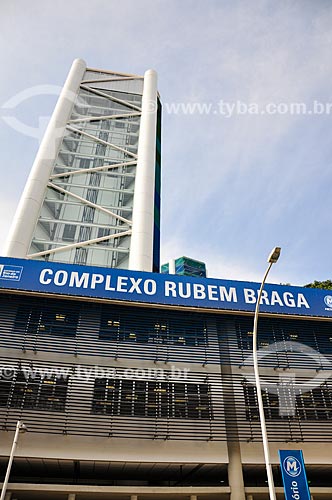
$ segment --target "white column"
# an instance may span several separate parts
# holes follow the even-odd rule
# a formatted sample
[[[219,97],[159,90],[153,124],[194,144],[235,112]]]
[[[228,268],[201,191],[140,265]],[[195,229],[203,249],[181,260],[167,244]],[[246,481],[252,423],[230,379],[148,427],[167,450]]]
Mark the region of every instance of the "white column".
[[[8,491],[6,493],[5,500],[11,500],[12,496],[12,492]]]
[[[254,500],[254,499],[253,495],[249,494],[248,496],[247,494],[247,500]]]
[[[175,259],[171,259],[169,262],[169,274],[176,274]]]
[[[131,495],[130,498],[130,500],[138,500],[138,496],[136,495]]]
[[[197,500],[197,495],[191,495],[190,498],[190,500]]]
[[[4,256],[12,257],[25,258],[28,253],[31,241],[37,220],[44,197],[47,184],[52,171],[55,159],[59,149],[66,125],[70,117],[76,96],[86,68],[86,63],[80,59],[76,59],[73,63],[43,138],[19,203],[3,253]]]
[[[157,73],[153,70],[147,70],[144,76],[144,84],[142,102],[142,111],[139,136],[137,166],[133,207],[133,222],[129,262],[129,269],[152,272],[153,249],[154,209],[155,179],[156,131],[157,109]]]
[[[74,493],[70,493],[69,495],[68,493],[68,497],[67,500],[75,500],[76,498],[76,494]]]

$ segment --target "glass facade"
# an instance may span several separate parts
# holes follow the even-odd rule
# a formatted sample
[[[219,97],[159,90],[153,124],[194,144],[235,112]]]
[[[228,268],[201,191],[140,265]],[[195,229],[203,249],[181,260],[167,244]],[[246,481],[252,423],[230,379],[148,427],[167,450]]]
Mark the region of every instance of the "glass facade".
[[[30,246],[29,257],[58,262],[121,268],[128,268],[133,214],[133,205],[144,78],[139,76],[127,76],[87,69],[78,93],[57,155]],[[155,198],[156,210],[154,236],[154,271],[159,271],[159,259],[160,153],[160,115],[159,113],[156,161],[156,182],[157,194]]]
[[[63,412],[65,408],[65,404],[67,395],[67,390],[68,378],[49,376],[44,376],[34,373],[29,373],[29,370],[23,371],[13,371],[11,378],[0,375],[0,406],[5,407],[9,406],[12,408],[24,410],[28,409]]]
[[[92,407],[92,413],[99,414],[126,416],[133,416],[153,418],[167,418],[212,419],[212,408],[210,387],[206,384],[160,382],[156,381],[108,379],[103,378],[95,380]]]

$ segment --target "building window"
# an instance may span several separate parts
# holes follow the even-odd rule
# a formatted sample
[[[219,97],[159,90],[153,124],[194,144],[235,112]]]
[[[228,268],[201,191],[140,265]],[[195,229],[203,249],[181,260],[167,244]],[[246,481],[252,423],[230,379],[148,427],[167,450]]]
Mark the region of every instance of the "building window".
[[[154,315],[149,316],[147,315],[142,316],[139,312],[125,311],[121,313],[117,310],[113,308],[104,308],[101,315],[100,338],[106,339],[119,342],[132,342],[162,344],[193,347],[200,346],[206,346],[208,337],[206,324],[205,320],[198,318],[194,320],[180,317],[165,317]]]
[[[116,416],[132,416],[152,418],[205,419],[212,419],[212,408],[210,388],[208,384],[175,383],[152,381],[109,379],[104,378],[95,380],[92,408],[92,413]]]
[[[113,121],[115,121],[115,127],[120,128],[125,128],[126,123],[117,119]]]
[[[72,224],[65,224],[63,231],[63,235],[62,237],[63,241],[73,242],[75,241],[75,237],[76,231],[77,226]]]
[[[76,248],[74,262],[76,264],[82,265],[86,265],[88,255],[88,251],[87,248]],[[90,207],[89,207],[87,208],[92,208]]]
[[[300,342],[320,353],[325,354],[332,354],[332,329],[330,323],[311,321],[306,322],[301,320],[272,318],[262,318],[260,322],[259,333],[259,348],[263,348],[269,345],[281,342],[285,343],[290,342]],[[252,324],[250,320],[246,318],[236,318],[235,322],[237,339],[238,346],[245,360],[248,350],[252,351]],[[270,356],[269,362],[283,367],[289,366],[296,361],[291,352],[286,350],[284,353],[274,357]],[[306,360],[315,370],[318,366],[316,361],[310,360],[310,355]],[[264,361],[268,364],[268,359]]]
[[[79,164],[79,168],[82,169],[89,169],[91,166],[93,160],[89,158],[80,158],[79,160],[78,158]]]
[[[169,384],[166,382],[156,382],[152,381],[148,383],[147,393],[146,412],[147,417],[156,417],[165,418],[169,417],[170,403],[171,400],[169,390]]]
[[[167,343],[175,345],[183,345],[191,347],[196,346],[202,346],[207,345],[207,329],[205,321],[200,319],[197,319],[193,322],[189,320],[184,320],[181,318],[171,318],[167,321],[161,321],[160,324],[155,324],[155,331],[156,333],[155,338],[163,343]]]
[[[0,405],[10,408],[26,409],[50,411],[64,411],[65,407],[67,393],[68,377],[44,377],[35,373],[30,374],[28,368],[27,371],[18,371],[11,380],[5,379],[2,375],[0,378]]]
[[[296,399],[297,413],[302,420],[332,420],[332,389],[326,382],[324,384],[307,392],[297,395]]]
[[[22,304],[18,306],[14,327],[15,332],[16,330],[23,331],[29,334],[46,334],[70,336],[75,335],[78,323],[78,318],[79,314],[77,310],[70,306],[61,302],[52,301],[49,305],[47,303],[43,304]]]
[[[97,237],[98,238],[99,238],[110,235],[111,231],[109,228],[98,228]],[[99,245],[110,245],[110,239],[106,240],[104,240],[97,243]]]
[[[332,419],[332,392],[331,388],[325,383],[318,387],[299,394],[294,395],[295,399],[295,408],[287,414],[283,408],[281,412],[280,403],[281,394],[275,394],[269,393],[267,389],[262,390],[262,396],[264,408],[265,418],[269,420],[276,419],[293,418],[301,420],[328,420]],[[259,420],[259,414],[256,387],[243,383],[246,411],[246,420]]]
[[[9,397],[11,392],[12,383],[12,379],[10,379],[2,374],[0,376],[0,406],[5,408],[8,404]]]
[[[119,314],[116,310],[107,310],[102,313],[100,329],[100,333],[99,334],[100,338],[118,342],[135,342],[145,343],[149,342],[151,328],[149,318],[146,318],[144,323],[137,318],[131,313],[127,314]]]

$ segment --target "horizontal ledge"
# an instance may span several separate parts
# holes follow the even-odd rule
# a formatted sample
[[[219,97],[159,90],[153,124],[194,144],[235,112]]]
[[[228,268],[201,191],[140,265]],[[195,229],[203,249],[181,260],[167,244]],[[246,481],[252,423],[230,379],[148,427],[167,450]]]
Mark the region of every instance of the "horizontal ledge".
[[[172,494],[177,494],[181,495],[186,494],[226,493],[230,493],[230,486],[212,487],[153,487],[131,486],[101,486],[79,485],[66,484],[62,485],[56,484],[41,484],[19,483],[8,483],[8,490],[21,491],[36,491],[68,493],[112,493],[135,494],[163,494],[167,495]]]

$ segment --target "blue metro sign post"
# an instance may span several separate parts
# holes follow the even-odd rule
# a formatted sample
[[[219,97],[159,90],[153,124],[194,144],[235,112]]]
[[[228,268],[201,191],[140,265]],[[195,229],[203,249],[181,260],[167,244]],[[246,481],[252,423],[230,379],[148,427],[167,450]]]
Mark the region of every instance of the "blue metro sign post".
[[[300,450],[279,450],[280,463],[284,488],[285,496],[285,500],[311,500],[311,496],[309,490],[302,451]]]

